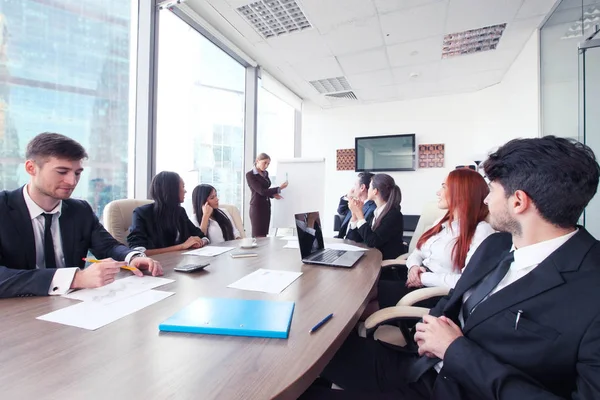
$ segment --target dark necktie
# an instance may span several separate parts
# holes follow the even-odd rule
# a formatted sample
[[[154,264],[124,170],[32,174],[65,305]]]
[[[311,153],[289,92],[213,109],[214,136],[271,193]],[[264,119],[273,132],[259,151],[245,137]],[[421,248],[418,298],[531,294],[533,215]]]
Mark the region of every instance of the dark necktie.
[[[53,214],[42,213],[45,219],[44,240],[44,254],[45,264],[46,268],[56,268],[56,261],[54,249],[54,245],[51,231],[51,227],[53,218]]]
[[[463,323],[466,324],[467,319],[473,311],[491,292],[502,280],[505,277],[509,270],[510,266],[514,260],[514,252],[511,251],[505,258],[503,258],[495,269],[485,277],[475,286],[471,295],[464,303],[462,307]]]

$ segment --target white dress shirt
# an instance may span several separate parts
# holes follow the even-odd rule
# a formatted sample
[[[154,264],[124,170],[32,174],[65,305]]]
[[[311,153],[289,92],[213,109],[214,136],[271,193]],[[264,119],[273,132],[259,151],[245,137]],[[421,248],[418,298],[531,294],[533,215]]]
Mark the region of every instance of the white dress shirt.
[[[377,219],[383,210],[385,206],[388,203],[383,203],[381,206],[377,207],[374,211],[374,217],[372,223],[372,228],[374,226]],[[349,229],[355,229],[359,228],[366,223],[366,221],[363,217],[363,219],[357,221],[353,221],[351,220],[349,225]]]
[[[76,267],[66,268],[60,228],[60,218],[62,207],[62,201],[51,211],[47,212],[34,202],[28,192],[29,185],[25,185],[23,189],[24,199],[31,218],[34,235],[36,258],[36,269],[46,268],[46,262],[44,252],[44,243],[45,221],[43,214],[53,214],[51,229],[52,236],[57,268],[48,291],[48,295],[60,295],[68,293],[76,272],[80,268]],[[129,263],[134,256],[144,254],[136,250],[127,254],[125,262]]]
[[[207,232],[205,232],[207,239],[210,243],[215,244],[225,242],[223,232],[220,226],[217,221],[210,217]],[[241,237],[240,233],[233,222],[233,219],[226,209],[222,208],[219,208],[228,218],[233,228],[234,239]],[[191,220],[195,226],[200,227],[200,225],[196,215],[192,213]]]
[[[460,232],[459,221],[453,221],[451,225],[446,221],[442,226],[442,230],[437,234],[432,236],[422,245],[420,249],[415,248],[406,261],[406,265],[408,269],[414,266],[423,266],[428,268],[432,272],[426,272],[421,274],[421,281],[424,286],[429,287],[441,287],[454,288],[461,275],[461,271],[456,271],[452,257],[452,252],[455,244]],[[495,231],[488,222],[481,221],[477,226],[470,245],[465,262],[466,267],[472,255],[483,241]],[[432,225],[434,226],[440,221],[438,220]]]
[[[575,231],[559,237],[524,247],[516,250],[513,244],[511,251],[514,250],[514,260],[511,264],[508,272],[498,284],[483,301],[486,301],[489,297],[520,279],[532,271],[542,262],[565,243],[578,232],[578,228]],[[474,289],[468,289],[463,296],[463,304],[471,295]],[[459,320],[461,328],[464,327],[464,321],[462,316],[462,312],[459,312]],[[434,366],[438,373],[443,365],[443,360]]]
[[[65,262],[60,231],[59,218],[61,214],[62,206],[62,200],[52,211],[46,212],[35,203],[28,193],[28,185],[25,185],[23,189],[24,199],[30,215],[34,234],[36,258],[36,268],[41,269],[46,268],[46,262],[44,254],[44,240],[45,222],[44,213],[53,214],[51,229],[57,269],[48,291],[48,295],[61,295],[67,293],[70,289],[77,268],[65,268]]]

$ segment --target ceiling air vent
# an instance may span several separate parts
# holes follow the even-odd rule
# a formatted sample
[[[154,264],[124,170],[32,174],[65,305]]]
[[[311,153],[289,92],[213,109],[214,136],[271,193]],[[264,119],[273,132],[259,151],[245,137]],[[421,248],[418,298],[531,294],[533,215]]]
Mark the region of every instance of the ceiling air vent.
[[[506,26],[506,23],[502,24],[496,25],[466,31],[448,34],[444,36],[442,52],[442,58],[446,58],[496,49],[502,35]]]
[[[236,9],[253,27],[262,36],[266,39],[311,28],[312,26],[298,4],[295,0],[259,0]]]
[[[354,92],[352,91],[347,91],[345,92],[333,93],[329,94],[325,94],[325,97],[330,98],[337,99],[354,100],[358,100]]]
[[[316,80],[308,82],[321,94],[331,93],[345,91],[350,91],[351,87],[346,78],[342,76],[343,77],[338,77]]]

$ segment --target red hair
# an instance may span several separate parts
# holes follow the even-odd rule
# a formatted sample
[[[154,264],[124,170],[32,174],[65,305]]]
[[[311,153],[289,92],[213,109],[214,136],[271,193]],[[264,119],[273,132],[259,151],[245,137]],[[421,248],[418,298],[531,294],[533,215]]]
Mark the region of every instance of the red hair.
[[[418,250],[431,237],[439,233],[442,229],[442,224],[446,222],[451,225],[455,218],[455,213],[458,218],[459,224],[459,233],[451,254],[455,269],[459,271],[464,268],[470,245],[478,224],[488,216],[488,207],[483,202],[489,192],[489,188],[482,176],[474,170],[467,168],[461,168],[451,171],[447,178],[446,187],[446,196],[448,203],[448,211],[442,219],[434,226],[423,234],[417,242]]]

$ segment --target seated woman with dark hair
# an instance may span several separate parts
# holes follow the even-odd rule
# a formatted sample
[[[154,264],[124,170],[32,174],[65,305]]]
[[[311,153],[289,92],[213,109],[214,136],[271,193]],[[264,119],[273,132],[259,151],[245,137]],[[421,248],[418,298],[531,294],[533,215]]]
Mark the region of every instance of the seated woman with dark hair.
[[[145,247],[147,256],[175,251],[200,248],[209,242],[204,233],[190,221],[185,210],[180,204],[184,202],[185,190],[184,182],[177,173],[164,171],[154,177],[151,184],[150,195],[154,203],[138,207],[134,210],[132,224],[127,240],[130,247]]]
[[[401,192],[392,177],[386,174],[375,174],[372,179],[368,191],[367,199],[374,201],[377,207],[369,219],[365,219],[363,212],[363,202],[358,199],[352,199],[349,203],[349,207],[352,213],[349,229],[349,233],[357,234],[367,246],[376,248],[380,250],[384,260],[396,258],[405,252],[403,241],[403,216],[400,210]]]
[[[462,168],[451,171],[437,194],[439,198],[438,207],[449,211],[419,238],[416,248],[409,256],[406,262],[407,270],[402,267],[407,276],[396,280],[380,279],[378,286],[379,307],[383,308],[393,306],[406,294],[415,288],[426,287],[439,287],[454,288],[461,275],[462,271],[479,245],[495,231],[485,220],[489,212],[484,200],[489,192],[488,185],[480,174],[468,168]]]
[[[213,244],[221,243],[225,241],[240,239],[241,235],[233,223],[233,219],[225,208],[219,208],[219,200],[216,189],[212,186],[207,184],[202,184],[195,187],[192,194],[192,199],[194,214],[191,221],[202,230]]]

